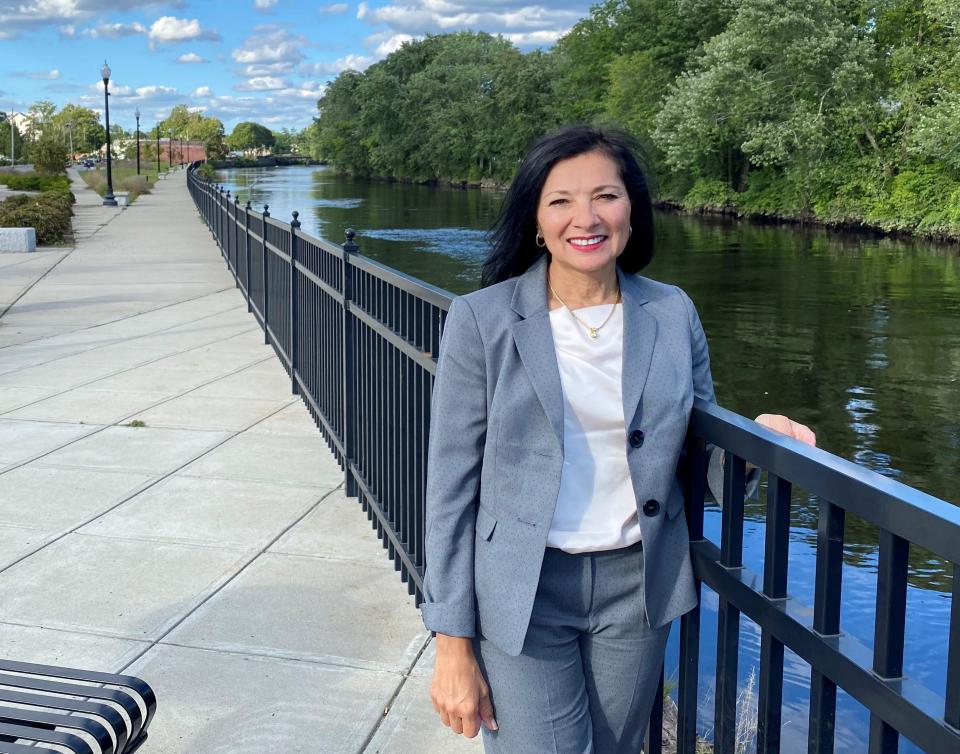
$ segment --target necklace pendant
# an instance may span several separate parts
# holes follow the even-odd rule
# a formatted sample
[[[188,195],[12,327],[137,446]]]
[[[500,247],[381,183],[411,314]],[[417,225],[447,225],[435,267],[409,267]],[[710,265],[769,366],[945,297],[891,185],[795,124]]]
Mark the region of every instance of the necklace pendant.
[[[590,327],[590,337],[594,339],[598,339],[598,333],[597,328]]]

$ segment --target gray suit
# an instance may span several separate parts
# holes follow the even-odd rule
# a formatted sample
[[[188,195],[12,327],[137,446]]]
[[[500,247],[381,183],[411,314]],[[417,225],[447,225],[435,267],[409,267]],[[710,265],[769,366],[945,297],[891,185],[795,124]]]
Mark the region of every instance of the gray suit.
[[[456,299],[449,312],[433,395],[427,488],[426,571],[422,617],[427,628],[444,634],[472,637],[478,632],[507,655],[519,656],[527,633],[560,482],[563,459],[563,399],[546,298],[546,256],[523,275]],[[714,401],[706,339],[694,306],[682,290],[618,270],[624,310],[623,379],[625,443],[643,540],[644,608],[648,625],[659,628],[694,607],[696,602],[682,492],[675,474],[694,397]]]

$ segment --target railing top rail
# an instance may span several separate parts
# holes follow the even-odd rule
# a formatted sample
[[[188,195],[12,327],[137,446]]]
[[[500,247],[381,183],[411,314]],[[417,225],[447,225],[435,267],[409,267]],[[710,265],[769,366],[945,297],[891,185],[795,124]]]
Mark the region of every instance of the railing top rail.
[[[449,309],[455,295],[441,288],[437,287],[382,264],[362,255],[351,255],[351,265],[371,274],[409,293],[417,295],[429,303],[439,307],[445,311]]]
[[[303,240],[310,244],[315,245],[323,251],[332,255],[338,259],[343,259],[343,248],[334,243],[302,232],[298,230],[297,234],[298,238]]]
[[[769,430],[731,411],[697,399],[691,419],[691,427],[696,435],[784,479],[913,543],[920,545],[953,562],[960,563],[960,507],[822,450]]]

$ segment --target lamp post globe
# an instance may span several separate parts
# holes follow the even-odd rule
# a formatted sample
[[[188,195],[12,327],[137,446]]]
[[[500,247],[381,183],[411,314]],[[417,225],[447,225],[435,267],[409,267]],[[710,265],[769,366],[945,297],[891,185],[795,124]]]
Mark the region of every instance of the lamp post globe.
[[[140,176],[140,133],[139,128],[140,112],[138,108],[135,110],[136,126],[136,155],[137,175]]]
[[[118,204],[113,194],[111,148],[109,117],[109,93],[108,88],[111,70],[106,60],[101,69],[101,74],[104,86],[105,116],[106,138],[107,172],[107,188],[102,205],[116,207]]]

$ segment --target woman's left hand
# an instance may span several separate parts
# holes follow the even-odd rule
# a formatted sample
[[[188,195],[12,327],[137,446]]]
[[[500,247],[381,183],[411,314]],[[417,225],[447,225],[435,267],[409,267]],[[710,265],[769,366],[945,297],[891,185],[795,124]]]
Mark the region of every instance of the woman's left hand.
[[[761,414],[754,420],[759,424],[775,431],[786,435],[816,447],[816,435],[810,428],[783,415],[767,414]]]

